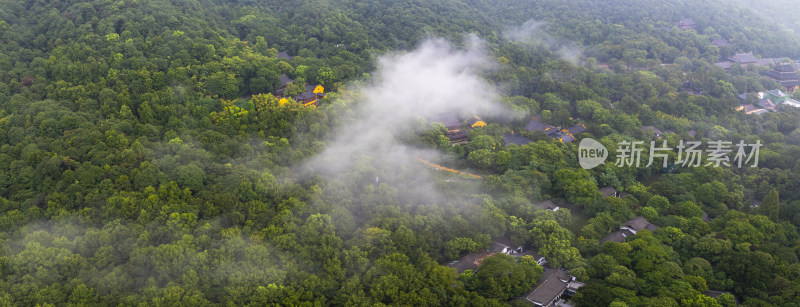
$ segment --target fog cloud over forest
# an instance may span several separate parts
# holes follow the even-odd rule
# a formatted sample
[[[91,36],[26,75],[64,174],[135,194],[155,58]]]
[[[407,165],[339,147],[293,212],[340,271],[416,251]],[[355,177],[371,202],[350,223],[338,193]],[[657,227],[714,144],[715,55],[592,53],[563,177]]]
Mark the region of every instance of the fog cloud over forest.
[[[334,176],[350,170],[361,161],[367,161],[373,167],[381,169],[381,173],[391,174],[410,169],[418,172],[416,181],[421,185],[430,184],[424,172],[419,172],[420,164],[414,158],[434,159],[437,154],[432,150],[423,150],[400,141],[403,135],[421,126],[422,122],[445,113],[495,115],[503,112],[497,103],[497,94],[494,87],[481,78],[481,72],[493,66],[480,40],[474,34],[466,37],[466,47],[460,48],[445,40],[436,38],[427,39],[412,51],[391,53],[380,57],[371,82],[359,89],[360,95],[352,122],[333,132],[334,137],[328,148],[308,164],[310,171]]]
[[[582,48],[573,42],[567,40],[554,37],[547,33],[545,29],[548,24],[545,22],[531,19],[518,26],[511,27],[502,32],[503,38],[512,41],[525,44],[537,45],[541,45],[546,47],[563,59],[568,61],[574,64],[578,63],[583,52]]]

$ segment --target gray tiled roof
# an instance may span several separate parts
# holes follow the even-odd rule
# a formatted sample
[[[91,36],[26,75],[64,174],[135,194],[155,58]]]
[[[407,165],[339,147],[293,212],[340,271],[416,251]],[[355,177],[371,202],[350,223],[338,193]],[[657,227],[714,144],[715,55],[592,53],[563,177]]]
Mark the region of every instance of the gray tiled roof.
[[[316,86],[308,84],[306,84],[305,87],[305,91],[302,93],[294,97],[295,100],[298,101],[310,99],[316,97],[320,96],[318,95],[313,92],[316,87]]]
[[[533,290],[528,294],[525,297],[528,301],[541,304],[541,305],[546,306],[562,294],[567,287],[568,282],[571,278],[567,274],[560,270],[556,269],[551,269],[545,271],[542,277]]]
[[[290,60],[293,59],[293,56],[291,56],[285,51],[281,51],[278,53],[278,57],[284,59]]]
[[[603,197],[613,196],[615,195],[617,191],[615,188],[611,187],[603,187],[599,189]]]
[[[774,61],[771,59],[757,59],[757,64],[763,66],[768,66],[774,64]]]
[[[640,216],[636,216],[636,217],[626,222],[625,225],[626,226],[636,231],[639,231],[643,229],[647,229],[651,225],[655,227],[657,230],[657,226],[654,225],[647,221],[644,217]]]
[[[528,144],[532,142],[531,140],[525,137],[519,135],[511,134],[505,134],[503,137],[507,145],[510,144],[523,145]]]
[[[559,207],[556,204],[550,200],[544,200],[533,204],[537,207],[543,209],[552,210]]]
[[[730,68],[733,62],[729,61],[722,61],[724,62],[719,62],[714,64],[726,70]]]
[[[629,230],[625,229],[620,229],[604,236],[600,241],[601,244],[611,241],[613,242],[620,243],[625,242],[626,238],[634,235],[634,233]]]
[[[449,112],[447,113],[443,113],[435,115],[431,120],[433,122],[437,122],[442,124],[450,130],[459,129],[461,125],[461,121],[459,121],[454,113]]]
[[[718,47],[721,47],[730,46],[730,44],[727,40],[723,39],[714,39],[713,41],[712,39],[712,44]]]
[[[773,66],[773,70],[780,72],[795,72],[795,68],[792,65],[784,63],[785,64],[779,64],[774,67]]]
[[[286,86],[289,83],[294,82],[294,79],[289,78],[286,74],[282,74],[279,78],[280,78],[281,84],[282,86]]]
[[[529,121],[529,122],[524,128],[527,130],[532,132],[537,131],[542,131],[546,133],[551,132],[555,132],[555,127],[552,126],[541,122],[537,120],[533,119]]]
[[[584,124],[578,124],[568,129],[568,131],[569,133],[574,135],[588,131],[587,130]]]
[[[742,64],[750,64],[757,63],[758,59],[751,53],[738,53],[740,54],[736,54],[733,56],[728,58],[728,60]]]
[[[570,134],[561,132],[559,132],[552,136],[557,139],[558,139],[563,143],[567,143],[571,142],[575,140],[574,136]]]

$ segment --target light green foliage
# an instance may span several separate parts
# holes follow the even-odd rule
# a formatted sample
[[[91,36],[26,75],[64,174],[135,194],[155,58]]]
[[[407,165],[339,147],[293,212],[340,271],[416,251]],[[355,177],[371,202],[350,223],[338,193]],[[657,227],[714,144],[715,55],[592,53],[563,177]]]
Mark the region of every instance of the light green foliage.
[[[542,268],[534,261],[530,257],[522,258],[518,261],[509,256],[502,254],[498,254],[485,259],[480,269],[474,276],[472,280],[472,287],[479,293],[489,298],[493,298],[504,300],[517,296],[531,289],[543,272]]]
[[[571,242],[573,238],[573,234],[568,230],[559,225],[555,220],[544,220],[542,221],[533,221],[530,233],[534,243],[539,249],[539,253],[547,258],[549,263],[553,266],[558,267],[574,268],[579,265],[582,259],[577,249],[571,246]]]
[[[555,186],[558,190],[563,195],[571,202],[585,206],[589,205],[594,201],[598,199],[601,195],[595,182],[591,180],[589,174],[586,170],[580,169],[575,170],[571,169],[559,169],[554,175]]]
[[[777,24],[792,26],[792,18],[753,10],[792,12],[787,1],[745,7],[732,0],[710,1],[457,1],[315,1],[40,1],[0,0],[0,306],[208,306],[501,306],[528,290],[544,271],[532,257],[492,256],[477,269],[460,274],[444,265],[466,253],[486,249],[501,236],[547,257],[549,263],[588,283],[572,299],[579,306],[734,306],[734,296],[704,297],[707,289],[731,291],[745,305],[794,306],[798,301],[798,226],[800,222],[798,109],[784,108],[763,115],[741,114],[737,94],[749,92],[748,103],[756,103],[753,93],[780,87],[762,74],[769,68],[734,65],[726,72],[712,64],[739,51],[752,51],[757,57],[800,57],[800,39]],[[360,89],[385,79],[382,56],[401,57],[428,37],[441,37],[459,47],[473,44],[463,33],[477,33],[486,58],[476,70],[500,96],[453,91],[452,80],[429,80],[448,96],[415,99],[442,99],[461,116],[479,115],[489,126],[468,130],[469,144],[452,146],[442,125],[426,125],[435,108],[414,110],[416,122],[402,123],[376,146],[405,146],[441,154],[444,165],[480,175],[480,179],[429,170],[397,149],[391,163],[378,163],[367,151],[334,174],[309,167],[352,120],[371,93]],[[642,125],[657,126],[673,148],[681,140],[762,141],[759,167],[613,168],[615,144],[621,140],[651,141]],[[587,171],[577,166],[577,142],[563,143],[544,133],[524,130],[532,115],[563,130],[582,122],[590,135],[611,149],[609,163]],[[305,84],[324,84],[328,97],[317,108],[285,103],[274,95],[283,74],[292,79],[282,96],[293,97],[305,91]],[[598,241],[638,214],[659,226],[657,231],[642,230],[622,243]],[[461,109],[465,98],[501,102],[507,112]],[[547,21],[532,32],[512,41],[513,27],[529,20]],[[404,82],[375,97],[390,98],[419,91]],[[632,196],[601,199],[597,187],[614,186]],[[682,17],[694,18],[699,32],[679,30],[674,24]],[[532,203],[549,198],[563,207],[556,212],[537,209]],[[503,136],[512,133],[533,143],[503,147]],[[733,46],[716,48],[710,40],[726,38]],[[430,78],[415,71],[404,71],[407,77]],[[436,65],[448,65],[447,58],[437,54]],[[359,133],[385,133],[365,126]],[[760,208],[751,208],[752,200],[762,200]],[[278,58],[279,51],[296,58]],[[703,211],[714,220],[704,223]]]
[[[666,212],[670,205],[668,199],[660,195],[655,195],[649,199],[647,203],[647,206],[655,209],[656,211],[661,212]]]
[[[221,98],[235,98],[239,91],[238,83],[237,79],[234,74],[224,72],[220,71],[210,75],[208,79],[205,83],[206,89],[211,93]]]
[[[461,237],[457,237],[452,240],[448,241],[445,246],[445,252],[447,257],[451,259],[457,258],[463,252],[473,252],[477,250],[477,245],[472,239],[468,238]]]

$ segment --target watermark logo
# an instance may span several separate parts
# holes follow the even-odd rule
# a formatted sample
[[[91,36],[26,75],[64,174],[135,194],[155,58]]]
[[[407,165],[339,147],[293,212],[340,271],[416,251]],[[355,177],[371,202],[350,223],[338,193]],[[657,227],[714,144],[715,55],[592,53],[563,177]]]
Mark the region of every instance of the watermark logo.
[[[593,139],[589,138],[583,138],[579,144],[579,152],[578,159],[580,164],[582,168],[587,169],[591,169],[595,167],[604,163],[608,156],[608,151],[605,146]]]
[[[708,167],[733,166],[740,168],[748,164],[752,167],[758,167],[760,148],[764,145],[758,140],[750,145],[741,140],[735,144],[729,141],[710,141],[706,144],[696,141],[685,142],[681,140],[677,146],[673,148],[668,146],[666,140],[659,144],[654,141],[650,141],[649,152],[643,141],[622,141],[617,144],[615,167],[640,167],[643,161],[642,153],[649,153],[645,157],[646,167],[650,167],[656,161],[660,162],[662,168],[670,168],[676,165],[687,167],[697,167],[704,166]],[[590,169],[604,163],[608,156],[608,151],[602,144],[591,138],[585,138],[580,141],[578,157],[580,165],[585,169]],[[677,156],[674,163],[670,163],[671,153]]]

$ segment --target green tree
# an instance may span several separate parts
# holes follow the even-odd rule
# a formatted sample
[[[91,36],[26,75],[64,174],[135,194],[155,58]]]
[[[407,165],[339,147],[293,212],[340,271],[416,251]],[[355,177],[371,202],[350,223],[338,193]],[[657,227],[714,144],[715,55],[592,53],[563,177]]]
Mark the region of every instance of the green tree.
[[[502,300],[506,300],[519,295],[531,289],[541,275],[543,270],[536,262],[529,259],[520,259],[520,261],[516,261],[510,256],[503,254],[496,254],[493,256],[485,259],[473,279],[473,288],[482,295],[486,297]]]
[[[581,100],[576,102],[577,113],[581,118],[588,119],[593,119],[596,109],[602,109],[602,105],[596,101],[590,100]]]
[[[188,165],[178,167],[178,183],[193,190],[194,191],[198,191],[202,189],[204,180],[206,175],[205,171],[193,163]]]
[[[576,170],[572,169],[563,168],[556,171],[553,177],[556,190],[566,197],[569,201],[580,205],[587,206],[591,204],[594,201],[600,198],[601,194],[598,189],[596,184],[591,177],[589,172],[583,169]]]
[[[471,140],[467,146],[467,148],[470,152],[482,149],[488,150],[492,151],[495,150],[498,145],[494,138],[488,135],[479,135]]]
[[[462,252],[473,252],[477,250],[477,244],[470,238],[460,237],[456,237],[446,243],[445,247],[445,251],[447,258],[451,259],[455,259],[459,257]]]
[[[774,221],[778,221],[780,209],[779,194],[777,190],[773,188],[763,199],[760,208],[761,213],[765,215]]]
[[[330,68],[326,67],[320,67],[317,73],[318,77],[317,78],[318,83],[322,85],[327,87],[331,87],[337,80],[337,78],[334,72]]]
[[[231,99],[237,97],[239,90],[239,82],[233,74],[220,71],[210,75],[205,82],[205,87],[207,91],[221,98]]]
[[[657,212],[661,213],[665,213],[670,206],[669,201],[667,198],[660,195],[655,195],[649,199],[646,206],[654,208]]]

